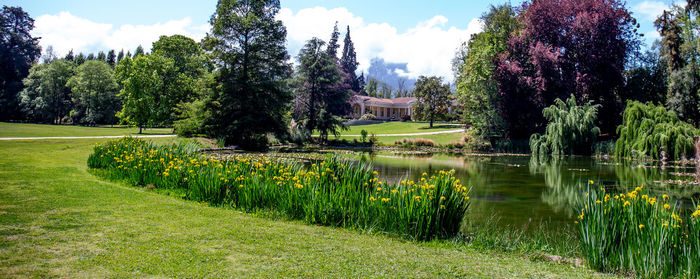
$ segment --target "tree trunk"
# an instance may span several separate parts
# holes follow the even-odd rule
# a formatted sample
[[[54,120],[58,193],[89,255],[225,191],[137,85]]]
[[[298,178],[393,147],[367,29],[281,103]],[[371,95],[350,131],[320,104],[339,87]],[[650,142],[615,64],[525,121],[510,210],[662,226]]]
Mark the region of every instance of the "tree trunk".
[[[140,124],[139,129],[139,134],[142,134],[142,127]]]

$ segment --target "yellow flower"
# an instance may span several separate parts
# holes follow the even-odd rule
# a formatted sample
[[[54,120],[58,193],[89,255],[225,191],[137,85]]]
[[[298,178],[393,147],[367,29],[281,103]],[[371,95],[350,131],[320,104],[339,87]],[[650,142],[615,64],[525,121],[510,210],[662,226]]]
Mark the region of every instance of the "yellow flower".
[[[694,213],[693,211],[692,217],[696,217],[700,216],[700,209],[696,210]]]
[[[446,200],[446,197],[442,196],[440,198],[441,202],[442,201]]]
[[[665,194],[661,196],[663,197],[662,198],[665,200],[669,199],[669,196]]]
[[[624,202],[623,207],[629,206],[630,204],[630,202],[629,201],[625,201],[625,204]]]
[[[668,209],[666,210],[670,209],[670,205],[668,204],[664,204],[664,209]]]
[[[589,184],[594,184],[594,181],[593,180],[589,180]]]
[[[445,209],[445,206],[444,205],[440,205],[440,209]]]
[[[389,202],[390,200],[390,198],[382,198],[381,201],[384,202]]]
[[[654,198],[650,198],[649,200],[648,198],[648,202],[650,205],[654,205],[656,203],[656,199]]]
[[[641,223],[638,227],[640,228],[638,229],[643,229],[645,226],[642,224]]]
[[[465,201],[467,201],[471,198],[468,196],[467,196],[465,197]]]
[[[394,194],[398,193],[398,190],[391,190],[391,193]]]
[[[596,200],[597,205],[598,204],[601,204],[603,202],[599,200]]]
[[[670,222],[666,221],[661,225],[663,226],[667,226],[670,224],[668,223]]]
[[[377,176],[379,174],[377,173],[379,172],[375,171],[374,170],[373,175]]]
[[[382,190],[382,188],[381,187],[377,187],[376,190],[376,191],[381,192]]]

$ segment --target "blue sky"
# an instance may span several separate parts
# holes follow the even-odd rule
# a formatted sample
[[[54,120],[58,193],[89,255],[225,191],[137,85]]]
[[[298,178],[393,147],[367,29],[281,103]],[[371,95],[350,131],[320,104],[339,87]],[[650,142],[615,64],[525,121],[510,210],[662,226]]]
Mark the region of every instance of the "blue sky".
[[[282,10],[278,16],[288,28],[288,45],[291,56],[295,56],[304,42],[314,36],[327,39],[336,20],[340,22],[342,32],[349,25],[356,46],[361,70],[365,70],[371,58],[382,57],[389,62],[408,63],[408,72],[400,73],[412,77],[422,74],[432,74],[450,77],[450,60],[459,44],[480,28],[477,19],[490,5],[508,2],[519,5],[522,1],[439,1],[412,0],[408,1],[366,0],[345,1],[335,0],[281,0]],[[133,0],[109,1],[61,0],[63,1],[5,0],[3,5],[20,6],[37,20],[34,34],[42,37],[42,46],[52,45],[60,56],[71,50],[89,52],[111,49],[133,49],[140,44],[147,48],[160,35],[183,34],[199,40],[208,30],[208,21],[215,9],[216,0],[187,1],[183,0],[162,1],[158,0],[140,1]],[[653,27],[653,17],[671,4],[672,0],[630,0],[627,5],[641,24],[640,32],[647,34],[646,42],[650,44],[657,35]]]

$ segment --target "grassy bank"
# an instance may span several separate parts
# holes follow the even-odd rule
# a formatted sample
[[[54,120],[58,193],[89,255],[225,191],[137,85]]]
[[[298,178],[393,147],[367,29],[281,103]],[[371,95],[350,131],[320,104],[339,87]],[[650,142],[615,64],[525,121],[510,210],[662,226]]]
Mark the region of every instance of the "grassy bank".
[[[258,217],[228,209],[206,206],[154,193],[145,189],[128,187],[99,180],[88,173],[85,163],[95,143],[107,140],[54,140],[50,141],[22,141],[0,142],[0,277],[317,277],[417,277],[576,278],[601,276],[585,269],[530,260],[520,256],[478,252],[471,248],[439,242],[416,243],[335,228],[311,226],[297,222]]]
[[[117,127],[113,128],[108,126],[94,127],[63,125],[32,124],[24,123],[14,123],[0,122],[0,137],[68,137],[91,136],[107,136],[130,135],[138,134],[138,128],[132,127]],[[172,134],[172,129],[166,128],[155,128],[153,129],[145,129],[142,134],[149,135]]]
[[[368,135],[375,134],[379,135],[386,134],[408,134],[438,132],[449,131],[462,128],[461,126],[455,125],[449,125],[435,124],[433,128],[430,128],[428,123],[414,122],[386,122],[377,124],[359,125],[349,126],[349,130],[341,132],[340,137],[329,137],[335,139],[352,141],[353,139],[360,140],[361,131],[364,130],[368,132]],[[461,140],[465,133],[450,133],[446,134],[422,135],[400,136],[376,136],[380,145],[394,145],[395,141],[405,138],[422,138],[432,140],[437,144],[444,145]]]

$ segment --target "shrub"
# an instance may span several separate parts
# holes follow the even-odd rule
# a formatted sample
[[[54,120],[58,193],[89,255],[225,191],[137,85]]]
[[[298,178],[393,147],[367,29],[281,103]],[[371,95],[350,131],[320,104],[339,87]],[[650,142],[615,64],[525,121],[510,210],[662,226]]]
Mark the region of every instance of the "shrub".
[[[419,138],[404,138],[401,140],[397,140],[395,141],[395,145],[402,147],[433,147],[436,145],[434,141],[429,139]]]
[[[366,130],[362,129],[360,133],[361,133],[361,140],[362,142],[366,142],[368,134],[368,132]]]
[[[627,102],[627,106],[623,114],[623,123],[616,129],[619,136],[615,148],[615,155],[621,158],[641,158],[662,159],[661,152],[665,153],[668,159],[675,160],[692,157],[695,153],[694,142],[694,137],[700,135],[700,131],[690,124],[680,121],[674,112],[666,110],[662,105],[657,106],[652,103],[645,104],[635,101]]]
[[[375,120],[377,119],[376,116],[370,113],[369,113],[362,115],[360,118],[360,120]]]
[[[405,122],[410,121],[411,121],[411,116],[406,114],[405,114],[401,116],[401,121]]]
[[[429,177],[425,172],[418,182],[406,180],[392,184],[380,181],[377,174],[368,164],[343,160],[337,157],[329,157],[325,160],[306,166],[300,163],[272,159],[261,155],[239,155],[220,160],[197,154],[187,146],[157,146],[139,139],[123,138],[95,146],[94,151],[88,158],[88,167],[103,169],[111,178],[123,180],[135,185],[151,185],[155,188],[182,189],[187,199],[218,205],[226,205],[245,210],[276,210],[285,215],[308,223],[380,231],[416,240],[428,240],[440,237],[452,237],[458,233],[461,222],[470,203],[468,195],[469,189],[461,184],[452,171],[441,171]]]
[[[591,154],[593,145],[597,137],[600,133],[600,130],[595,124],[597,117],[597,111],[600,105],[592,105],[592,101],[580,106],[577,105],[574,94],[565,102],[560,99],[555,99],[555,104],[543,110],[543,114],[548,121],[545,135],[533,134],[530,139],[530,147],[532,154],[537,155],[553,154],[558,155],[570,155],[574,154],[585,155]]]

